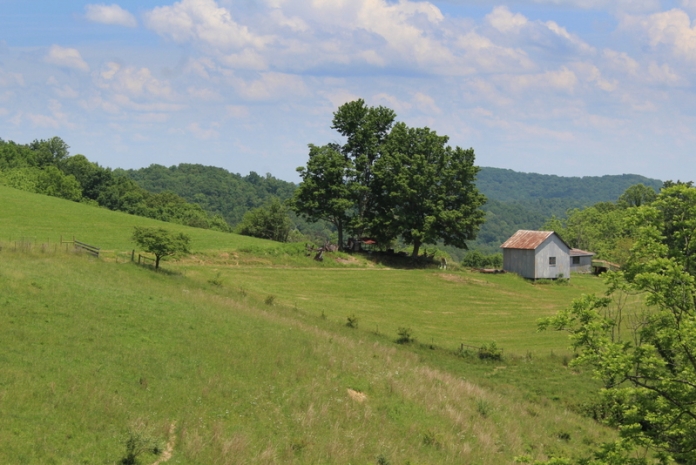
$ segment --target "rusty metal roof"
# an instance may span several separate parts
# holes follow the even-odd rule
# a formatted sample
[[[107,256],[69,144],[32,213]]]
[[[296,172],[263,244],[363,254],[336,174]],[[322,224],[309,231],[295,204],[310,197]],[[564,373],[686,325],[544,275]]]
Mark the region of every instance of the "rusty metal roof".
[[[570,256],[594,256],[595,254],[596,253],[585,251],[580,249],[574,248],[573,247],[570,251]]]
[[[518,230],[516,233],[500,246],[501,248],[534,250],[553,234],[557,234],[553,231],[542,231]],[[570,249],[570,247],[558,236],[565,245]]]

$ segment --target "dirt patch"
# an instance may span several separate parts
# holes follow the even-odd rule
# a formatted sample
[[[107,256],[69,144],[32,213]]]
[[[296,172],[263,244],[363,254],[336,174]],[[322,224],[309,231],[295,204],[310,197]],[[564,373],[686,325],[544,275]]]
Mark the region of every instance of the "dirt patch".
[[[344,258],[340,257],[336,257],[335,260],[337,263],[344,264],[357,264],[360,262],[354,257],[350,257]]]
[[[348,387],[347,392],[349,397],[353,400],[359,403],[360,403],[364,402],[367,398],[366,394],[363,393],[349,388]]]
[[[159,465],[170,460],[172,456],[175,444],[176,438],[175,432],[176,426],[176,422],[173,422],[170,427],[169,432],[169,439],[160,457],[154,462],[150,465]]]

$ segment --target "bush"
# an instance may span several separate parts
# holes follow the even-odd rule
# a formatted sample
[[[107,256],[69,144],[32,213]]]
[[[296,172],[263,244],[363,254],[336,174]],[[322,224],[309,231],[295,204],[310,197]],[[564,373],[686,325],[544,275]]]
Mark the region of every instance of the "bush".
[[[461,261],[461,266],[476,268],[502,268],[502,254],[498,253],[497,254],[485,255],[479,251],[473,250],[475,251],[468,252]]]
[[[397,331],[398,337],[396,341],[399,344],[407,344],[411,343],[415,341],[415,337],[413,335],[412,329],[407,327],[399,327]]]
[[[129,430],[127,438],[125,442],[126,450],[126,455],[118,462],[123,465],[134,465],[139,464],[138,457],[144,454],[149,453],[155,455],[159,455],[162,449],[159,445],[157,440],[153,437],[141,427]]]
[[[287,242],[292,227],[292,223],[288,215],[289,211],[287,207],[280,202],[277,198],[273,198],[267,205],[251,210],[245,214],[242,221],[237,229],[238,234],[268,239],[280,242]]]
[[[349,316],[348,315],[346,325],[347,327],[357,329],[358,327],[358,319],[354,314]]]
[[[501,360],[503,351],[501,348],[498,348],[495,342],[490,342],[492,343],[482,345],[479,349],[478,355],[480,359],[485,360]]]

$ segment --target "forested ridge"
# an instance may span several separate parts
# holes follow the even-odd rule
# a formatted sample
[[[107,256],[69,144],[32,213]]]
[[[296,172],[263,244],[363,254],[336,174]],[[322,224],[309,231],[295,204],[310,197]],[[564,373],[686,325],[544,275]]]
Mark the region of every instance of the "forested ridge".
[[[47,140],[36,140],[26,145],[0,139],[0,183],[25,190],[97,205],[134,214],[200,227],[229,230],[240,225],[246,213],[268,205],[275,199],[285,201],[293,197],[297,184],[276,178],[270,174],[260,175],[254,172],[244,175],[233,173],[223,168],[193,164],[182,164],[168,167],[155,165],[135,170],[110,169],[92,162],[82,155],[69,155],[69,145],[57,137]],[[659,191],[663,181],[630,174],[595,177],[568,177],[517,172],[507,169],[483,167],[477,175],[476,185],[488,199],[483,208],[487,217],[476,238],[469,247],[487,253],[498,253],[500,244],[518,229],[539,229],[551,218],[566,219],[569,211],[592,206],[600,202],[614,202],[630,186],[640,183]],[[310,223],[290,212],[293,227],[310,238],[317,240],[328,238],[332,233],[331,226],[324,222]],[[462,252],[447,248],[455,258],[461,258]]]
[[[659,191],[663,183],[659,180],[633,174],[577,177],[568,177],[518,172],[506,169],[483,167],[477,177],[477,186],[489,200],[483,208],[486,212],[486,221],[472,247],[487,252],[497,252],[499,245],[519,229],[539,229],[549,217],[566,218],[570,211],[591,206],[601,202],[615,202],[630,186],[641,184]]]
[[[482,209],[486,212],[486,220],[471,247],[488,252],[498,252],[498,246],[518,229],[538,229],[551,217],[565,218],[568,210],[587,207],[603,201],[616,201],[629,186],[641,183],[658,191],[663,181],[630,174],[595,177],[569,177],[518,172],[506,169],[482,167],[477,177],[477,187],[489,199]],[[245,176],[215,167],[192,164],[181,164],[176,166],[167,167],[156,165],[136,170],[115,170],[125,174],[147,190],[153,192],[171,191],[196,204],[212,214],[221,214],[231,226],[237,225],[248,210],[265,205],[273,195],[284,201],[291,197],[298,185],[273,177],[270,173],[263,176],[253,172]],[[305,223],[298,225],[301,229],[313,227]],[[296,224],[302,219],[293,218]]]

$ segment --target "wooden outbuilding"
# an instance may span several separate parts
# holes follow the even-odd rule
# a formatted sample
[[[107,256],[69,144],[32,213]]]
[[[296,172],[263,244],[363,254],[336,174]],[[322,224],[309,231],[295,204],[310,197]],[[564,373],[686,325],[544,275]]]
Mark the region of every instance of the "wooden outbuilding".
[[[588,273],[592,273],[592,259],[595,254],[592,252],[585,251],[580,249],[572,248],[570,251],[570,260],[571,258],[570,268],[571,272]]]
[[[503,253],[503,269],[508,272],[513,272],[529,279],[543,279],[570,278],[570,246],[557,234],[553,231],[541,231],[519,230],[502,245]]]

